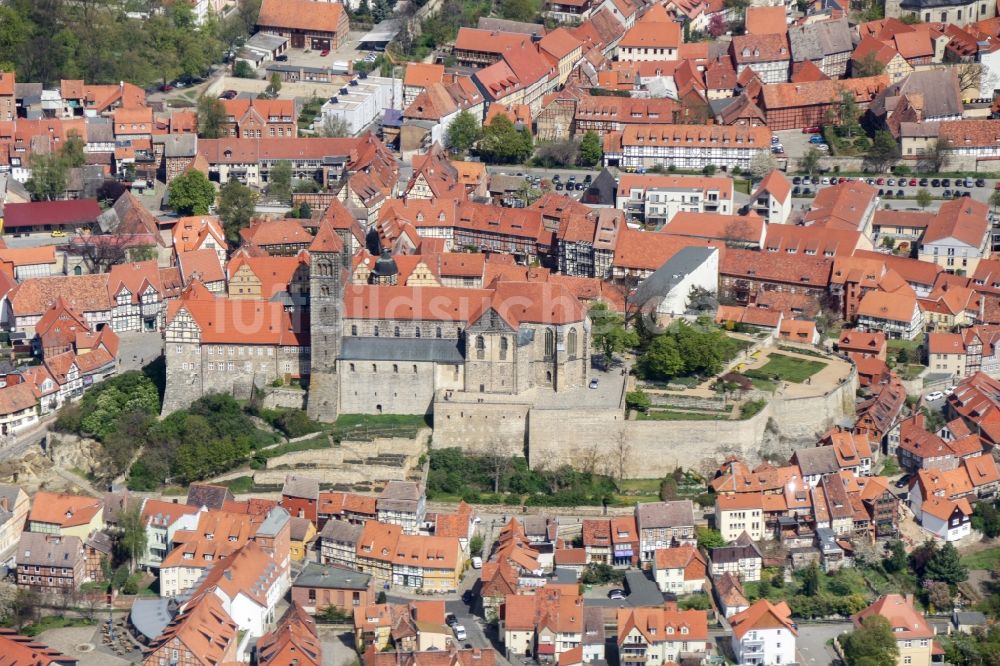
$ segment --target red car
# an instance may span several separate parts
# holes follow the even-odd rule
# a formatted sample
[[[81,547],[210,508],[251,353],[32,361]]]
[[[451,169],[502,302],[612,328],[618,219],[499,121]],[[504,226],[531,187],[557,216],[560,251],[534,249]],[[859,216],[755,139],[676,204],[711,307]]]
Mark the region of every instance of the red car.
[[[917,184],[917,179],[910,179],[909,184],[909,186],[916,186]]]
[[[329,49],[323,49],[320,54],[322,56],[320,57],[325,57],[329,55],[330,51]]]
[[[174,86],[170,84],[165,84],[160,87],[161,91],[165,92],[169,92],[173,90],[174,90]]]
[[[821,132],[821,129],[818,127],[806,127],[802,129],[802,133],[807,134],[817,134]]]
[[[878,178],[875,182],[879,185],[884,185],[885,183],[885,179],[883,178]]]

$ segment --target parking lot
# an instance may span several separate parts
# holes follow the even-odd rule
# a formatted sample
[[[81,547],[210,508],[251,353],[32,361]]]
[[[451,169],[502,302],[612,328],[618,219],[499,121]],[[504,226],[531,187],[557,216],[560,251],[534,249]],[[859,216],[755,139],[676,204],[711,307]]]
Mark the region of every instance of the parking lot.
[[[808,176],[791,176],[793,187],[793,198],[810,198],[816,194],[818,187],[849,181],[862,181],[878,189],[878,195],[884,198],[915,199],[919,190],[924,189],[936,200],[944,200],[966,196],[986,202],[994,190],[993,181],[980,178],[976,179],[970,178],[960,179],[907,176],[900,177],[890,176],[866,177],[868,178],[828,176],[812,178]]]

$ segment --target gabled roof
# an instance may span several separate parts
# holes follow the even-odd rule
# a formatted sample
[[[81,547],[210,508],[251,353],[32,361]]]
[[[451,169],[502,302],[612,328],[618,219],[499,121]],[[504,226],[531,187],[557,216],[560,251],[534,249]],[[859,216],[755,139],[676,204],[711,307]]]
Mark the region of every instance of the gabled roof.
[[[760,599],[745,610],[732,616],[729,620],[734,636],[740,641],[749,630],[784,629],[790,631],[793,635],[797,635],[797,630],[791,618],[791,612],[786,602],[782,601],[776,605],[765,599]]]
[[[258,28],[265,28],[337,33],[343,21],[346,27],[346,18],[344,6],[338,3],[315,2],[311,0],[263,0],[257,22]]]

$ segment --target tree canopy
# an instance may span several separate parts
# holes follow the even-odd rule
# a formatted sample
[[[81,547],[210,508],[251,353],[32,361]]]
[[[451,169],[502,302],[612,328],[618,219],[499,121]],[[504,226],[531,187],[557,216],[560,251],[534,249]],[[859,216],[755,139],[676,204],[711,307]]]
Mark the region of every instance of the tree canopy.
[[[679,322],[669,328],[665,333],[654,338],[645,352],[639,359],[637,369],[644,378],[667,380],[679,376],[717,374],[722,368],[723,362],[734,354],[734,342],[720,330]]]
[[[637,332],[626,330],[624,317],[610,309],[607,304],[602,301],[593,303],[588,313],[592,323],[592,339],[594,346],[601,350],[608,361],[615,353],[619,353],[630,347],[638,346],[639,340]]]
[[[531,134],[525,129],[518,130],[507,116],[498,115],[484,128],[483,137],[478,146],[478,152],[485,159],[492,162],[508,164],[523,163],[531,156],[533,149]]]
[[[240,0],[236,10],[223,19],[211,16],[202,24],[196,24],[192,2],[124,2],[120,0],[12,0],[0,9],[0,62],[14,67],[20,81],[37,81],[49,86],[56,85],[60,79],[83,79],[89,83],[110,84],[127,81],[143,87],[182,76],[203,76],[212,64],[222,60],[226,48],[246,36],[256,23],[261,0]]]
[[[222,101],[214,97],[203,95],[198,100],[197,112],[198,134],[199,138],[214,139],[221,138],[225,134],[226,111]]]
[[[220,219],[223,223],[227,239],[235,244],[239,239],[239,230],[249,225],[254,214],[257,197],[256,193],[236,179],[232,179],[222,187],[219,194],[218,214]]]
[[[582,138],[579,147],[579,158],[582,165],[587,166],[593,166],[599,164],[603,157],[603,150],[600,137],[595,131],[587,131]]]
[[[171,182],[169,188],[169,202],[171,207],[181,215],[203,215],[209,213],[209,208],[215,200],[216,195],[215,188],[205,175],[196,169],[192,169],[185,173],[176,177]]]
[[[461,153],[468,152],[482,136],[482,128],[480,122],[467,110],[462,110],[454,119],[448,128],[446,136],[446,143],[448,147]]]
[[[842,637],[841,643],[848,666],[896,666],[899,651],[896,640],[888,620],[878,615],[874,615],[864,619],[860,627]]]

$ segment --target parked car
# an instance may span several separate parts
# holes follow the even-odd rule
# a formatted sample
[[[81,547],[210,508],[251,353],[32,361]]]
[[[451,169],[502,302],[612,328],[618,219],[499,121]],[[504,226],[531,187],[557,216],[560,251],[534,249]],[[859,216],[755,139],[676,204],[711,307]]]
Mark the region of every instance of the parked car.
[[[814,135],[809,138],[809,143],[812,144],[818,144],[825,143],[825,141],[822,136],[818,135]]]
[[[607,595],[609,599],[616,600],[624,600],[625,598],[624,590],[616,588],[610,590]]]
[[[61,230],[53,230],[50,235],[51,237],[56,238],[66,237],[66,232]]]
[[[831,184],[830,178],[827,177],[823,177],[820,181],[822,185],[827,185]]]
[[[918,183],[920,187],[927,187],[930,181],[926,178],[921,178]]]
[[[591,183],[593,179],[592,175],[591,174],[587,174],[584,178],[584,182],[587,183]]]
[[[802,188],[798,185],[795,185],[792,190],[792,196],[794,197],[798,197],[801,193]]]
[[[813,194],[813,190],[812,189],[808,187],[804,187],[802,193],[803,197],[809,196]]]
[[[817,134],[821,132],[820,127],[816,126],[812,126],[810,127],[806,127],[802,129],[802,133],[807,134]]]
[[[287,62],[288,60],[288,56],[284,54],[282,54],[275,57],[275,61],[280,62]]]
[[[942,182],[938,179],[933,179],[931,182],[931,186],[936,188],[940,186]]]
[[[330,51],[329,49],[323,49],[320,54],[321,57],[326,57],[329,55]]]
[[[952,194],[952,192],[950,189],[946,189],[941,195],[945,198],[951,198]]]
[[[910,478],[910,474],[904,474],[895,484],[896,488],[903,488],[907,486]]]
[[[953,385],[946,388],[944,392],[947,395],[951,395],[956,389],[958,387]]]
[[[948,178],[943,178],[941,181],[941,186],[946,188],[951,186],[951,180]]]
[[[481,557],[472,557],[471,560],[472,567],[475,569],[481,569],[483,565],[483,561]]]
[[[890,187],[895,185],[895,180],[891,178],[887,178],[885,184]]]
[[[802,179],[802,184],[805,185],[809,185],[813,184],[811,177],[807,176]]]
[[[163,84],[160,88],[161,91],[165,92],[169,92],[175,89],[174,86],[168,83],[169,84]]]
[[[234,99],[238,96],[238,92],[235,90],[226,90],[220,95],[220,99],[230,100]]]
[[[984,179],[980,178],[975,181],[975,187],[984,187],[986,183]]]
[[[901,198],[905,196],[905,194],[904,190],[900,189],[899,188],[896,192],[896,197]]]
[[[563,191],[564,187],[562,183],[560,182],[554,182],[554,187],[556,191]]]
[[[913,178],[909,180],[909,186],[913,187],[916,186],[917,186],[917,179]]]
[[[802,184],[802,179],[800,176],[797,176],[793,177],[792,181],[794,185],[798,185]]]
[[[455,635],[456,639],[461,641],[467,639],[467,634],[464,625],[457,624],[452,628]]]
[[[825,143],[820,143],[815,145],[815,148],[821,152],[824,152],[829,151],[829,145]]]
[[[590,380],[589,384],[589,388],[592,389],[597,389],[599,384],[599,380],[595,378]]]
[[[458,625],[458,621],[456,616],[452,613],[446,613],[446,624],[449,628],[453,628],[454,626]]]
[[[885,190],[880,188],[878,191],[878,196],[883,197],[881,196],[886,196],[886,192]]]
[[[940,400],[945,397],[943,392],[939,391],[933,391],[925,395],[925,401],[932,402]]]

